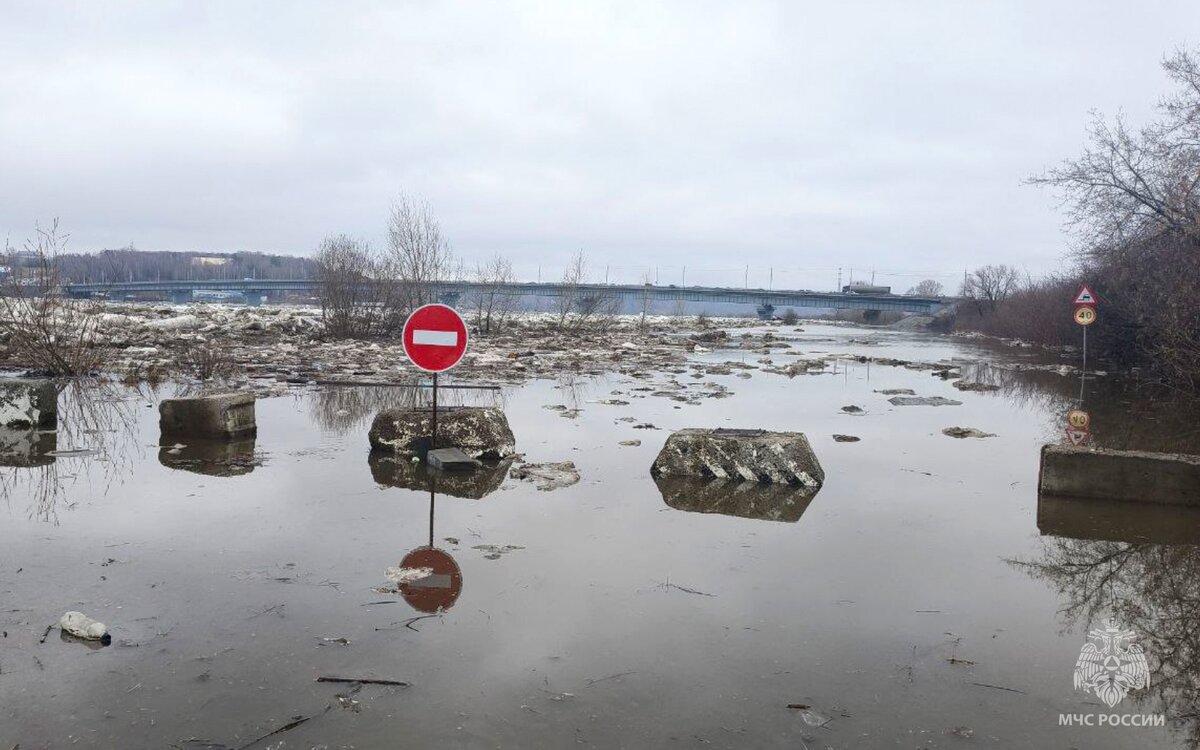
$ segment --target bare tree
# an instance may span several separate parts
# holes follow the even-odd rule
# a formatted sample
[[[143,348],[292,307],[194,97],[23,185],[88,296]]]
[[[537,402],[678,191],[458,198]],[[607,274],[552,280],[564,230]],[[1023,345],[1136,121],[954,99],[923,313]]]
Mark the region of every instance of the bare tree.
[[[439,285],[462,272],[461,264],[456,263],[450,246],[443,233],[430,205],[401,194],[392,207],[388,225],[388,272],[399,284],[400,304],[396,310],[401,320],[415,307],[436,301]]]
[[[932,279],[927,279],[920,282],[909,289],[907,293],[909,295],[927,297],[941,297],[944,292],[944,286],[939,282]]]
[[[477,264],[474,278],[478,287],[474,293],[471,301],[474,312],[476,330],[485,335],[502,328],[515,307],[517,296],[511,287],[514,280],[513,268],[510,261],[497,254],[485,264]]]
[[[320,296],[327,334],[335,338],[361,338],[382,333],[394,302],[395,288],[387,273],[386,261],[375,253],[366,242],[343,234],[326,237],[321,243],[315,258],[317,279],[320,283]]]
[[[37,369],[56,376],[75,376],[92,374],[100,370],[107,360],[109,350],[98,342],[97,331],[101,306],[92,300],[68,300],[61,297],[61,281],[57,259],[70,237],[59,231],[59,221],[55,219],[48,230],[36,226],[34,238],[26,241],[20,251],[6,244],[4,255],[8,273],[0,291],[0,330],[6,339],[10,356],[19,364]]]
[[[1020,275],[1016,268],[1004,264],[982,266],[966,276],[963,282],[960,293],[961,296],[973,300],[980,313],[995,310],[997,304],[1008,298],[1018,287]]]
[[[557,299],[557,327],[563,328],[576,305],[580,292],[579,287],[585,280],[587,264],[583,250],[581,248],[564,271],[561,283],[563,291]]]

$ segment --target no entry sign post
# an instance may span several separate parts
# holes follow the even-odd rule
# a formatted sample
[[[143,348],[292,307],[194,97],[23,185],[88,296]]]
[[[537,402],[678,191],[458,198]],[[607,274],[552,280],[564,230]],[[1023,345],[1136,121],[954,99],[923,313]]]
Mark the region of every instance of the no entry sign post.
[[[456,366],[465,354],[468,338],[465,322],[456,310],[444,304],[427,304],[415,309],[406,320],[403,330],[403,342],[406,355],[416,367],[432,374],[432,414],[430,448],[436,448],[437,422],[438,374]]]

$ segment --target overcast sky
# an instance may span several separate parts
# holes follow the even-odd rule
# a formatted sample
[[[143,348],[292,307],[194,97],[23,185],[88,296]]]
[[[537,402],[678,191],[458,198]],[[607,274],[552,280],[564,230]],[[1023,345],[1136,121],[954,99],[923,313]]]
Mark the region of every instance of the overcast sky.
[[[707,2],[275,2],[0,2],[0,230],[19,243],[38,222],[60,217],[76,251],[133,245],[143,249],[310,253],[325,234],[345,231],[382,244],[389,204],[401,190],[430,201],[457,252],[471,262],[497,252],[510,256],[524,278],[558,276],[569,256],[582,247],[598,275],[631,282],[657,267],[661,283],[696,283],[740,284],[748,263],[752,285],[766,285],[773,266],[775,287],[833,288],[839,265],[903,289],[925,275],[953,283],[967,265],[1006,261],[1039,273],[1061,267],[1067,246],[1054,196],[1021,181],[1081,149],[1090,108],[1144,120],[1167,85],[1158,63],[1172,47],[1197,43],[1200,9],[1195,0],[1168,2]]]

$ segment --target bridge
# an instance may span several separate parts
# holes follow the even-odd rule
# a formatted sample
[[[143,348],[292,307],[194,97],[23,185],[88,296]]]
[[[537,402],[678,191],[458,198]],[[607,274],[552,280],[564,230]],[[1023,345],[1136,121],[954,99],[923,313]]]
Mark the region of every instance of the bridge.
[[[580,306],[599,299],[618,299],[637,307],[649,301],[713,302],[755,305],[761,318],[770,318],[778,308],[809,307],[932,314],[955,301],[950,298],[868,293],[819,292],[807,290],[774,290],[741,288],[680,286],[537,283],[513,283],[498,285],[465,281],[446,281],[433,284],[437,298],[447,304],[455,305],[461,298],[477,293],[496,293],[520,297],[560,297],[570,294]],[[176,303],[193,302],[195,292],[238,293],[251,305],[261,305],[265,296],[298,293],[319,294],[320,282],[314,279],[275,280],[271,279],[243,279],[239,280],[190,280],[65,284],[62,292],[74,298],[118,298],[135,294],[163,294]]]

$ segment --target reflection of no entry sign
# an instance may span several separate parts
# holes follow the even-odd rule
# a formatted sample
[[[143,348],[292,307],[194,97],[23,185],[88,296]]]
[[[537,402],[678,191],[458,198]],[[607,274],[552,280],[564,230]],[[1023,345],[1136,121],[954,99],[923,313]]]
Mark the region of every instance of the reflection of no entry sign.
[[[442,550],[431,547],[420,547],[407,554],[400,563],[400,568],[426,568],[431,571],[429,575],[420,579],[404,583],[399,586],[401,594],[407,603],[418,611],[429,613],[447,610],[454,605],[462,591],[463,579],[460,568],[451,556]]]
[[[467,344],[467,329],[462,317],[451,307],[440,304],[428,304],[415,309],[406,321],[403,331],[403,343],[406,354],[415,365],[422,370],[435,373],[446,371],[458,364],[465,352]]]
[[[1095,308],[1089,305],[1080,305],[1075,308],[1074,317],[1074,321],[1081,326],[1089,326],[1096,321],[1097,317]]]

